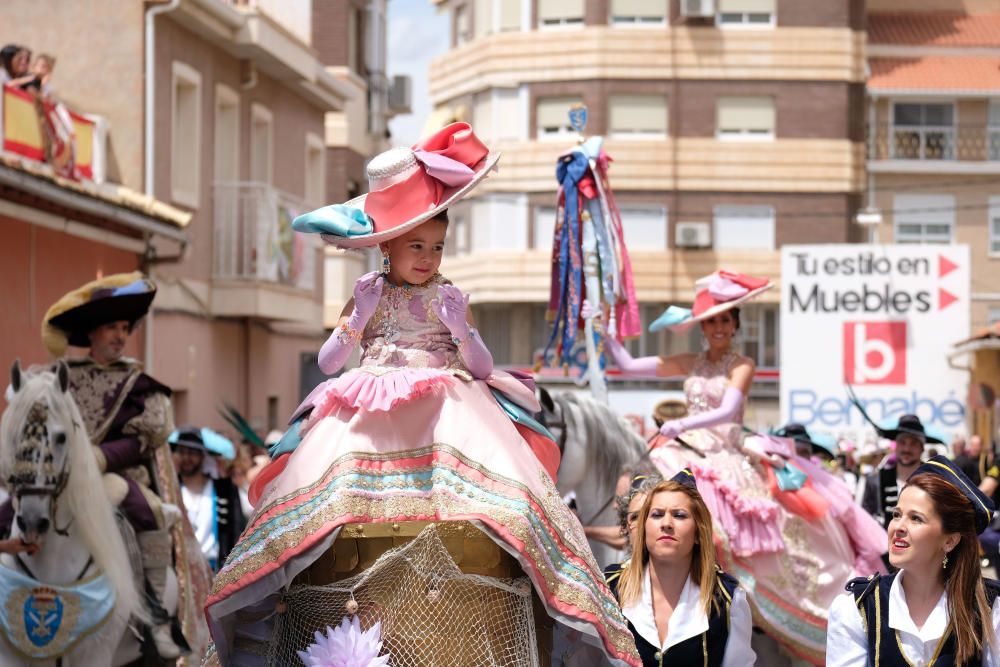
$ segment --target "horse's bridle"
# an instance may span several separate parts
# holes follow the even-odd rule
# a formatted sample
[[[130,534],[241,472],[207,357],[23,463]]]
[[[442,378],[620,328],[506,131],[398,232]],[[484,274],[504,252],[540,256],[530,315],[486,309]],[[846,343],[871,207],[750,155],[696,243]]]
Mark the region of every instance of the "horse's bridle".
[[[69,528],[72,524],[72,520],[63,528],[59,528],[56,524],[56,518],[58,514],[58,500],[68,484],[69,475],[68,464],[70,455],[67,451],[63,459],[61,467],[55,478],[55,484],[51,486],[23,485],[17,485],[14,480],[7,479],[13,495],[19,502],[23,496],[49,496],[51,500],[52,527],[55,533],[64,537],[68,535]],[[78,426],[74,422],[74,428]]]
[[[59,497],[67,485],[69,474],[67,468],[69,455],[67,454],[53,486],[15,486],[13,495],[19,499],[23,496],[30,496],[34,495],[43,496],[51,496],[53,502],[57,501]]]

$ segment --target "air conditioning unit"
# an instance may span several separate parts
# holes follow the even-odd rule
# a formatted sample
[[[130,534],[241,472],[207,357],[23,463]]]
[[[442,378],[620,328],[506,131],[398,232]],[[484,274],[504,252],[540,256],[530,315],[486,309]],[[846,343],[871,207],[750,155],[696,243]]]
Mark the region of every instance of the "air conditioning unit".
[[[681,15],[687,17],[712,17],[715,13],[715,4],[714,0],[681,0]]]
[[[678,248],[708,248],[711,244],[711,239],[709,223],[705,222],[677,222],[675,229],[675,233],[674,246]]]
[[[397,75],[393,77],[388,96],[389,107],[392,114],[407,114],[411,113],[411,102],[412,82],[411,77],[403,75]]]

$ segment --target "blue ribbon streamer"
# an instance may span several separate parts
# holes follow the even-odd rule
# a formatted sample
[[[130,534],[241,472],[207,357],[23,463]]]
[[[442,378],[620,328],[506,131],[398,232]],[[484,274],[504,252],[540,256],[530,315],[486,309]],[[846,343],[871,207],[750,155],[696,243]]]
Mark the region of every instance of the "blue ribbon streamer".
[[[570,355],[576,338],[576,327],[582,303],[582,267],[579,255],[579,182],[589,168],[587,157],[578,150],[557,164],[556,176],[564,194],[564,217],[561,223],[559,247],[559,260],[557,276],[559,283],[559,301],[554,326],[545,350],[546,355],[553,344],[561,338],[557,356],[560,365],[571,363]]]

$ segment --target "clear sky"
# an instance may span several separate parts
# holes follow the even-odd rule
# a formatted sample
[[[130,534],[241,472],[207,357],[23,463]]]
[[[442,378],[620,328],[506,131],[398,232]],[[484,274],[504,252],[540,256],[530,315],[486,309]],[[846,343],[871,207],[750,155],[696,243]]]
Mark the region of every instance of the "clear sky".
[[[412,114],[396,117],[390,123],[393,145],[411,145],[419,139],[426,118],[432,108],[427,91],[428,68],[432,58],[447,51],[449,46],[448,13],[439,13],[429,0],[388,0],[388,75],[409,75],[412,79]]]

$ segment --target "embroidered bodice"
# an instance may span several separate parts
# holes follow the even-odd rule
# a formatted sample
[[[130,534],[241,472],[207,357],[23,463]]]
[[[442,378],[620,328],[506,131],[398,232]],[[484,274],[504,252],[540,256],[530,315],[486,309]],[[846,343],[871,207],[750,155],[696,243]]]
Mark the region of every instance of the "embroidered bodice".
[[[716,363],[708,360],[706,353],[700,353],[697,357],[690,373],[684,384],[684,388],[689,414],[694,415],[719,407],[726,389],[729,383],[729,373],[740,357],[735,351],[731,351]],[[742,407],[736,419],[742,423],[743,412]]]
[[[386,281],[376,310],[364,330],[361,342],[362,352],[361,367],[384,367],[433,368],[465,371],[450,332],[440,320],[430,304],[437,297],[439,285],[448,284],[447,280],[438,273],[420,286],[407,285],[395,286]]]

